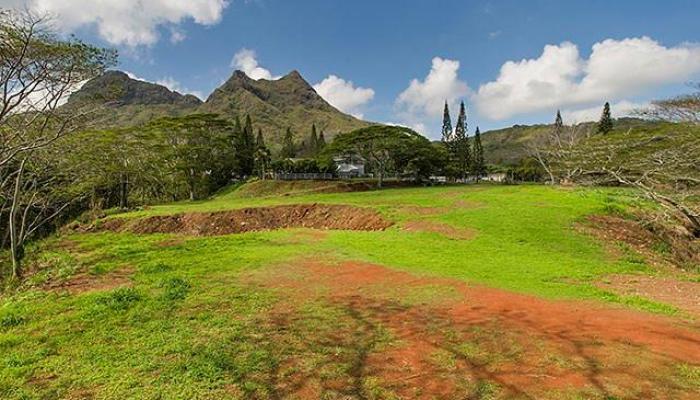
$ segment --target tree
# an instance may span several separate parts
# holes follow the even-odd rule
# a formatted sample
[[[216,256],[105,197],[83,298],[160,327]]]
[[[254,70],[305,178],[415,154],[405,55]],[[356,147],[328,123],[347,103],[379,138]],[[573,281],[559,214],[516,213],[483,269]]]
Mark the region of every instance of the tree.
[[[266,146],[264,140],[263,134],[261,129],[259,129],[256,140],[255,163],[255,169],[261,179],[265,179],[268,170],[269,170],[271,159],[270,151]]]
[[[607,101],[604,105],[600,120],[597,127],[597,131],[602,134],[606,134],[613,130],[613,121],[611,115],[610,106]]]
[[[463,181],[469,172],[471,161],[471,154],[469,140],[467,134],[466,111],[464,103],[462,101],[460,105],[460,110],[456,125],[453,139],[450,147],[452,155],[452,160],[459,176]]]
[[[636,113],[644,117],[663,121],[695,124],[700,126],[700,84],[696,83],[690,86],[697,91],[693,93],[679,96],[669,99],[665,99],[652,101],[650,108],[640,110]]]
[[[317,143],[317,152],[320,153],[323,151],[326,146],[326,141],[324,136],[324,132],[321,132],[319,135]]]
[[[590,132],[585,125],[576,125],[568,126],[564,125],[559,110],[554,123],[548,133],[537,137],[528,146],[528,154],[539,163],[542,168],[547,174],[551,184],[556,184],[560,179],[570,180],[579,171],[576,167],[570,164],[562,163],[577,147],[584,140],[590,136]]]
[[[381,188],[386,174],[392,171],[399,173],[405,172],[422,175],[429,174],[433,168],[434,154],[430,141],[408,128],[395,126],[383,126],[377,125],[338,135],[326,149],[326,153],[334,155],[352,155],[362,157],[377,177],[377,186]]]
[[[151,130],[162,137],[165,147],[160,152],[170,165],[173,171],[181,176],[186,185],[189,199],[196,200],[203,192],[208,194],[210,187],[206,184],[211,175],[230,175],[220,170],[226,167],[225,159],[229,157],[228,131],[232,128],[229,121],[220,118],[215,114],[193,114],[183,117],[168,117],[157,120],[148,125],[145,129]]]
[[[483,149],[481,141],[480,129],[477,127],[475,132],[473,152],[472,163],[472,172],[475,176],[477,181],[487,173],[485,162]]]
[[[442,142],[448,146],[452,141],[453,137],[451,117],[450,118],[449,108],[447,102],[445,102],[443,115],[442,132]]]
[[[236,157],[238,168],[238,174],[243,177],[248,176],[252,174],[255,166],[255,158],[254,154],[256,150],[255,139],[253,128],[252,119],[248,113],[245,118],[245,123],[243,127],[238,133],[235,147]]]
[[[296,150],[294,142],[293,134],[290,127],[288,127],[284,136],[282,149],[280,154],[281,158],[296,158]]]
[[[553,130],[554,128],[555,134],[556,135],[560,135],[564,128],[562,116],[561,115],[560,110],[557,110]]]
[[[314,156],[318,153],[318,138],[315,124],[312,124],[312,128],[308,143],[309,155]]]
[[[0,214],[7,218],[12,266],[12,277],[21,277],[21,266],[26,240],[61,213],[70,202],[70,193],[66,191],[60,196],[54,196],[61,187],[60,179],[47,177],[44,172],[52,167],[44,161],[50,159],[51,147],[63,137],[86,128],[92,122],[89,117],[96,110],[60,107],[66,96],[82,82],[99,75],[116,61],[116,52],[91,46],[73,38],[68,40],[59,39],[50,29],[46,20],[29,12],[0,11],[0,191],[1,195]]]

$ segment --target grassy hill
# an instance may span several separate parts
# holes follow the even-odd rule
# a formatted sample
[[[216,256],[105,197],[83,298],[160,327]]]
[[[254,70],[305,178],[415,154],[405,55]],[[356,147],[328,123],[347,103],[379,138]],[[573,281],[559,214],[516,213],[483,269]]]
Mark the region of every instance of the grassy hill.
[[[482,142],[486,159],[488,163],[498,165],[515,165],[522,159],[528,156],[528,146],[532,144],[539,138],[550,133],[553,125],[541,124],[539,125],[516,125],[506,128],[484,132],[482,135]],[[635,118],[620,118],[615,121],[615,132],[626,132],[631,129],[635,131],[639,129],[644,133],[646,128],[652,128],[660,124]],[[595,123],[583,123],[580,128],[595,131]]]
[[[131,220],[119,230],[66,230],[61,236],[42,242],[30,252],[32,277],[23,286],[0,293],[0,397],[5,399],[136,398],[200,399],[349,398],[460,398],[609,398],[670,396],[689,399],[696,392],[700,361],[689,343],[700,341],[700,328],[682,321],[687,316],[677,306],[642,295],[619,294],[607,283],[620,274],[666,279],[682,278],[654,267],[630,247],[584,233],[589,216],[630,207],[636,200],[629,190],[474,185],[341,193],[280,192],[270,188],[240,188],[203,202],[167,204],[109,218]],[[240,224],[232,212],[273,228],[293,206],[313,204],[327,208],[314,214],[314,223],[329,222],[329,229],[303,228],[303,217],[297,228],[208,236],[180,233],[176,220]],[[334,230],[332,223],[341,217],[332,213],[341,205],[344,221],[352,221],[353,206],[390,224],[385,230]],[[128,230],[159,214],[160,234],[137,234]],[[673,281],[678,285],[696,285],[696,274]],[[249,198],[250,190],[270,193],[266,198]]]

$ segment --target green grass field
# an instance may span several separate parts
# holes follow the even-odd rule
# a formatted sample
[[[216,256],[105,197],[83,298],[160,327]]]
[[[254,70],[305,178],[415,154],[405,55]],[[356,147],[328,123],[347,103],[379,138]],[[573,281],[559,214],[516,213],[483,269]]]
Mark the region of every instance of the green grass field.
[[[672,306],[640,297],[615,295],[594,285],[610,273],[658,273],[632,252],[583,234],[577,227],[588,215],[618,212],[638,203],[632,193],[621,190],[479,185],[466,187],[417,188],[334,194],[305,194],[256,198],[239,196],[235,189],[208,201],[162,205],[116,217],[138,218],[146,216],[299,203],[347,204],[374,208],[396,224],[385,231],[328,231],[321,236],[302,228],[211,237],[182,237],[173,234],[83,233],[66,234],[40,242],[31,250],[32,267],[38,270],[21,288],[9,289],[0,297],[0,399],[61,399],[65,398],[144,399],[307,398],[287,388],[285,381],[296,374],[319,370],[318,382],[336,381],[361,375],[350,395],[331,385],[323,393],[324,398],[402,398],[376,377],[357,373],[351,361],[360,345],[311,344],[304,338],[335,329],[367,333],[347,311],[318,298],[295,304],[295,317],[281,337],[271,322],[281,301],[289,301],[274,287],[250,284],[247,276],[282,272],[286,266],[310,259],[336,264],[345,260],[375,264],[429,279],[446,278],[545,298],[583,300],[670,317],[679,312]],[[668,371],[679,394],[700,389],[699,366],[679,362]],[[483,377],[464,383],[465,398],[509,398],[506,388]],[[472,238],[460,241],[436,232],[403,230],[407,221],[428,221],[474,232]],[[117,272],[125,284],[97,286],[78,291],[44,288],[50,282],[70,281],[75,274],[106,283]],[[580,390],[558,389],[542,396],[552,398],[606,398],[607,393],[589,387]],[[378,326],[369,352],[389,346],[396,339],[390,328]],[[402,304],[442,295],[439,289],[422,289],[419,294],[400,296]],[[451,361],[435,353],[431,358],[447,369]],[[301,356],[305,361],[289,368],[288,361]]]

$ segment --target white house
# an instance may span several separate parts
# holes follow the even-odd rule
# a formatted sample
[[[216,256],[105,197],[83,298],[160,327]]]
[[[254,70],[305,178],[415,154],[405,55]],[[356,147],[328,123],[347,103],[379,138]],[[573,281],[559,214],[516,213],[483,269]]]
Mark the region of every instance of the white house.
[[[333,159],[336,166],[336,171],[339,177],[344,178],[362,177],[365,176],[365,161],[361,157],[355,156],[338,156]]]

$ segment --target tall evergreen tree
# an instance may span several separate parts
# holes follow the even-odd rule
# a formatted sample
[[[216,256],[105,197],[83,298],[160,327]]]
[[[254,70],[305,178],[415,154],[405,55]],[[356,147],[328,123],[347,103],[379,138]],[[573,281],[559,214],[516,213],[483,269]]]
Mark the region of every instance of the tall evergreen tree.
[[[236,147],[236,156],[238,167],[238,174],[242,176],[249,176],[253,173],[254,167],[255,139],[253,131],[252,120],[249,115],[246,115],[245,123],[239,132]],[[240,122],[237,117],[236,122],[236,127],[240,126]]]
[[[562,133],[563,131],[563,120],[561,115],[560,110],[557,110],[554,126],[555,133],[558,135]]]
[[[312,127],[311,134],[308,141],[307,146],[307,151],[308,155],[313,157],[314,156],[318,153],[318,139],[317,132],[315,124],[312,124]]]
[[[258,131],[255,143],[256,149],[254,154],[255,166],[255,172],[261,179],[265,179],[270,166],[271,158],[270,152],[265,144],[263,134],[261,129],[258,129]]]
[[[472,165],[472,172],[475,176],[477,181],[486,174],[486,164],[485,164],[483,148],[482,146],[479,127],[477,127],[475,133],[473,150]]]
[[[266,148],[262,131],[259,127],[256,139],[256,146],[258,149],[261,148]]]
[[[604,105],[600,120],[598,124],[598,129],[597,129],[599,133],[606,134],[613,130],[613,121],[611,115],[610,105],[607,101]]]
[[[461,179],[465,179],[469,172],[471,159],[471,154],[469,141],[467,133],[466,110],[464,103],[461,101],[459,114],[455,128],[455,132],[451,148],[453,162],[454,162],[457,173]]]
[[[317,148],[319,153],[320,152],[326,147],[326,143],[325,139],[324,134],[322,131],[319,135],[317,143]]]
[[[447,102],[445,102],[443,115],[442,134],[442,142],[448,145],[453,140],[452,133],[452,124],[451,119]]]
[[[284,159],[288,158],[292,158],[296,157],[296,151],[293,136],[291,129],[288,127],[284,136],[283,145],[280,156]]]

